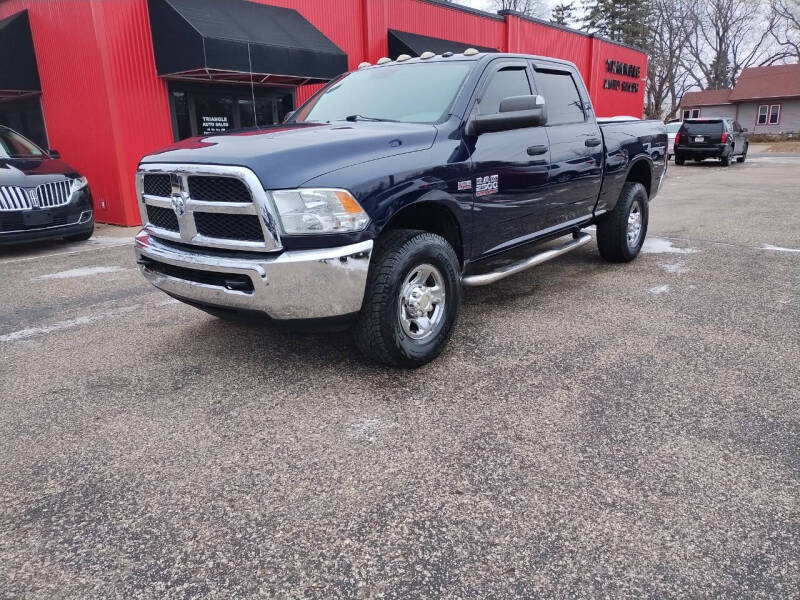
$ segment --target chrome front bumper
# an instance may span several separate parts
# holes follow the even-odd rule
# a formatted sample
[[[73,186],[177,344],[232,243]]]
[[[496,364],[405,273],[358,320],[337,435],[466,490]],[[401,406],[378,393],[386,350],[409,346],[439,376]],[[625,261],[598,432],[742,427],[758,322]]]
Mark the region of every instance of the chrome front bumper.
[[[285,251],[280,254],[243,258],[204,254],[204,247],[191,252],[163,242],[143,231],[135,237],[135,250],[142,274],[156,287],[175,296],[207,305],[264,312],[274,319],[310,319],[340,316],[358,312],[362,305],[373,244],[372,240],[341,247],[312,250]],[[252,291],[244,291],[210,283],[192,280],[191,272],[177,275],[160,272],[147,261],[215,274],[245,276],[252,281]]]

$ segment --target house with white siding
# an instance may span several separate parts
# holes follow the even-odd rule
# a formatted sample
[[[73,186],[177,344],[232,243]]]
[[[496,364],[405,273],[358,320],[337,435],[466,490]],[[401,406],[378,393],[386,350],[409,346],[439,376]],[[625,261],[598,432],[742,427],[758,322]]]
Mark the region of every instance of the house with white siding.
[[[756,134],[764,134],[791,137],[800,137],[800,64],[790,64],[748,68],[743,70],[734,89],[708,90],[686,93],[681,100],[681,114],[684,119],[693,118],[720,117],[735,119],[743,127]]]

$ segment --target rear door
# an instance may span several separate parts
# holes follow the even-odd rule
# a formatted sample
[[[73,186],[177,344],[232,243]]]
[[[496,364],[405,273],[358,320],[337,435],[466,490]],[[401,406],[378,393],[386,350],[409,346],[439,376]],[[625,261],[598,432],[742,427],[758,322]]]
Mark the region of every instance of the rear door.
[[[715,147],[721,143],[721,139],[724,129],[724,125],[722,119],[695,119],[697,120],[686,121],[684,126],[688,136],[687,144],[691,147],[698,148]]]
[[[735,141],[735,154],[742,154],[744,150],[745,142],[745,135],[742,128],[738,122],[739,121],[733,121],[732,125],[733,129],[733,133]]]
[[[548,184],[546,228],[551,228],[591,216],[599,194],[602,182],[603,152],[602,134],[590,108],[591,104],[577,73],[564,65],[536,59],[533,64],[536,93],[544,96],[548,118],[546,128],[550,146],[550,171]]]
[[[548,175],[549,154],[547,134],[544,127],[531,127],[464,137],[465,144],[471,149],[475,216],[473,233],[474,247],[473,257],[498,251],[522,241],[543,226],[546,187]],[[477,87],[470,111],[480,114],[491,114],[499,112],[500,101],[508,97],[531,94],[530,71],[525,59],[499,59],[491,62]]]

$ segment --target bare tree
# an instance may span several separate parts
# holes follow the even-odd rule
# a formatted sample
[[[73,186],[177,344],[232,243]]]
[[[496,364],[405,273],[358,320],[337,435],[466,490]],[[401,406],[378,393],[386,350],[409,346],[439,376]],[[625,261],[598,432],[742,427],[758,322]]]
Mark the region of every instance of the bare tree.
[[[649,36],[649,56],[647,77],[645,113],[650,118],[675,118],[679,109],[679,102],[683,95],[693,84],[687,66],[693,62],[686,48],[692,22],[691,0],[652,0],[648,24]]]
[[[734,86],[743,68],[773,64],[786,58],[788,52],[775,46],[772,35],[778,17],[765,0],[706,0],[692,4],[692,20],[687,41],[687,47],[693,63],[688,70],[695,84],[706,89],[722,89]]]
[[[773,24],[771,33],[775,41],[783,50],[792,55],[797,62],[800,62],[800,0],[773,0],[772,7],[776,18]]]
[[[546,11],[542,0],[494,0],[493,5],[496,10],[508,10],[517,12],[528,16],[537,17],[542,17]]]

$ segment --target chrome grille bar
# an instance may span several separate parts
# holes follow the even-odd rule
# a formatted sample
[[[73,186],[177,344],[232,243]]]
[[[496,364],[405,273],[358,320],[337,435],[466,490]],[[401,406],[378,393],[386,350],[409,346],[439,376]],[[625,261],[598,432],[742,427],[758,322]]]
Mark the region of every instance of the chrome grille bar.
[[[39,200],[40,206],[46,208],[61,206],[68,203],[70,199],[70,194],[71,180],[61,180],[63,181],[52,182],[40,185],[36,189]]]
[[[0,186],[0,210],[5,211],[25,210],[33,208],[25,189],[17,186]]]
[[[62,206],[68,204],[71,198],[71,180],[65,178],[64,180],[42,184],[35,188],[25,188],[17,186],[0,186],[0,211],[7,211],[30,210],[34,208],[50,208]]]

